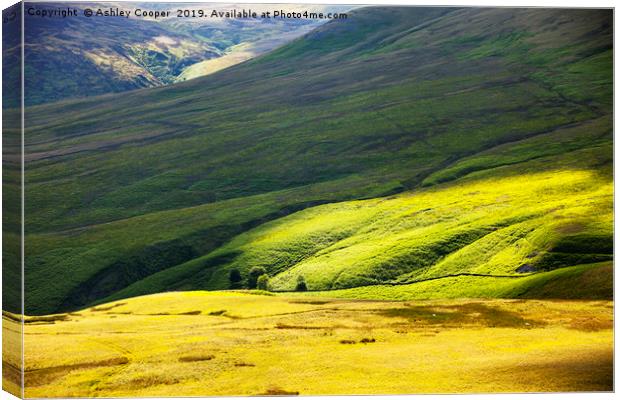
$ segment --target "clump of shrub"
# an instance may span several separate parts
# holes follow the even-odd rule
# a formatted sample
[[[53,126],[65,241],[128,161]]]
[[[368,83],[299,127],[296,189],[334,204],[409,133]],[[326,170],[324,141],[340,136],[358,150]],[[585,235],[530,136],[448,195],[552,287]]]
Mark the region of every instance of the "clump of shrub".
[[[247,280],[247,285],[249,289],[256,289],[257,287],[259,277],[266,274],[268,272],[262,267],[253,267],[250,271]]]
[[[306,291],[308,290],[307,285],[303,276],[304,275],[300,275],[297,277],[297,281],[295,290],[298,291]]]
[[[242,287],[242,283],[243,279],[241,274],[239,270],[235,268],[234,268],[229,271],[229,285],[230,289],[239,289]]]
[[[269,289],[269,276],[266,274],[262,274],[257,280],[257,289],[259,290],[268,291]]]

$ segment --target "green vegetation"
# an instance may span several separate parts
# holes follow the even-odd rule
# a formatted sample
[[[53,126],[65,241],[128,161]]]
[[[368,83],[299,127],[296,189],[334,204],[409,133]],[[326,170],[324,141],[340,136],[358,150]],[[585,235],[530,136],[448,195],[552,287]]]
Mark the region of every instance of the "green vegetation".
[[[266,274],[262,274],[257,280],[257,284],[256,286],[258,290],[266,291],[269,290],[269,276]]]
[[[296,286],[295,287],[295,291],[306,291],[308,290],[306,282],[304,277],[302,276],[304,275],[299,275],[297,278]]]
[[[335,298],[348,298],[384,300],[444,299],[449,298],[479,298],[576,299],[611,300],[613,296],[613,267],[611,262],[564,268],[548,272],[533,274],[524,277],[456,276],[424,281],[417,283],[398,285],[377,285],[338,290],[319,292],[308,292],[307,296],[315,296]]]
[[[249,271],[248,276],[247,287],[250,289],[256,289],[257,287],[258,282],[259,278],[267,274],[265,268],[261,267],[254,267]],[[258,289],[262,290],[266,290],[263,288],[258,288]]]
[[[231,269],[230,268],[229,275],[230,289],[240,289],[242,286],[242,281],[243,279],[239,270],[235,268]]]
[[[247,270],[251,264],[250,277],[269,271],[271,289],[277,291],[300,290],[300,280],[312,290],[329,290],[387,283],[400,284],[465,274],[498,277],[497,283],[517,283],[509,277],[544,276],[536,273],[558,268],[603,261],[612,259],[612,182],[587,170],[532,172],[554,167],[549,158],[518,166],[519,175],[510,168],[489,173],[492,177],[469,178],[459,183],[385,198],[338,203],[314,207],[260,226],[238,236],[229,243],[205,256],[155,274],[122,290],[108,300],[162,291],[173,281],[189,281],[190,277],[208,272],[204,279],[196,280],[187,289],[215,289],[225,287],[229,269]],[[465,294],[474,289],[483,294],[475,284],[472,290],[466,283],[472,277],[465,277],[451,290]],[[610,290],[610,286],[591,285],[583,289],[598,293]],[[444,296],[444,292],[431,290],[429,296]],[[498,286],[492,294],[503,294]],[[399,285],[394,291],[403,290]]]
[[[611,13],[607,10],[398,8],[359,9],[346,20],[333,21],[274,52],[205,77],[167,87],[28,108],[26,140],[26,310],[29,315],[65,311],[108,300],[163,291],[230,288],[233,268],[246,278],[253,267],[262,267],[269,276],[272,290],[295,290],[300,275],[310,290],[350,289],[364,285],[391,284],[396,292],[421,280],[463,274],[519,276],[510,282],[612,259]],[[585,298],[599,289],[583,289]]]

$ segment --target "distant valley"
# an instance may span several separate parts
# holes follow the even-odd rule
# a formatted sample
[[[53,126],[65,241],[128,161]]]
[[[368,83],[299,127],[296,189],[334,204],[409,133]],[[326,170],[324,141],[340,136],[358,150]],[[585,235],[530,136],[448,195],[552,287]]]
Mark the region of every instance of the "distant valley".
[[[171,17],[163,19],[129,17],[85,17],[82,10],[88,7],[122,9],[138,7],[141,3],[72,3],[79,11],[77,17],[59,18],[25,14],[29,28],[25,37],[26,105],[32,105],[164,85],[206,75],[269,51],[308,32],[325,21],[304,19],[282,19],[276,20],[217,18],[200,19],[192,18],[178,18],[171,11]],[[5,46],[3,55],[8,69],[19,69],[19,46]],[[162,3],[155,6],[156,10],[176,10],[180,5]],[[34,7],[38,10],[57,8],[59,4],[37,3]],[[6,99],[3,107],[14,107],[18,105],[17,99]],[[308,5],[308,9],[325,9],[325,7]],[[225,9],[227,5],[219,4],[214,9]],[[191,5],[183,5],[184,9],[191,9]]]

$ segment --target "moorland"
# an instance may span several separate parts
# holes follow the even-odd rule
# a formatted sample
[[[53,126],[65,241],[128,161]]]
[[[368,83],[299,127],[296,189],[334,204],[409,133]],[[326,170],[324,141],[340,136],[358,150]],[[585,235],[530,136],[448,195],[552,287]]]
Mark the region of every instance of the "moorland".
[[[204,77],[172,85],[27,107],[25,144],[25,310],[26,394],[56,396],[207,394],[285,394],[612,390],[613,247],[612,12],[607,10],[366,7],[350,12],[348,19],[331,21],[271,52]],[[19,277],[19,202],[6,203],[4,222],[4,276]],[[5,129],[4,198],[19,199],[19,129]],[[21,308],[20,288],[3,281],[4,332],[16,332]],[[7,373],[21,364],[16,356],[6,355]],[[3,110],[7,122],[18,117],[18,110]],[[61,351],[69,342],[77,346],[72,354]],[[17,382],[5,373],[5,386]]]

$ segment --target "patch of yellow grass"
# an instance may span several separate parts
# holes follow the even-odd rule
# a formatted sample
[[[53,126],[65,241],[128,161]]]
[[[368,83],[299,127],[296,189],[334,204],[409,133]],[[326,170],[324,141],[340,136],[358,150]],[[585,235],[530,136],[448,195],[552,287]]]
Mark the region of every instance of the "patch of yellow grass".
[[[234,46],[225,54],[219,57],[202,61],[192,65],[185,69],[181,75],[177,79],[177,81],[184,81],[211,74],[218,71],[240,63],[250,59],[258,55],[256,52],[252,51],[252,46],[248,43],[244,43]]]
[[[304,301],[299,298],[253,295],[234,292],[182,292],[146,296],[84,310],[48,324],[25,324],[26,397],[37,397],[250,395],[275,393],[324,394],[364,394],[577,391],[612,391],[612,302],[512,300],[439,300],[409,303],[349,300]],[[5,318],[2,323],[5,334],[19,325],[15,320]],[[4,361],[10,363],[16,360],[5,352]],[[4,376],[5,388],[10,382],[11,376]]]
[[[3,390],[19,397],[23,397],[22,389],[21,374],[21,370],[23,363],[22,358],[21,347],[23,327],[20,322],[21,318],[17,315],[3,312],[2,320],[3,324],[2,347],[3,351],[2,356]]]

